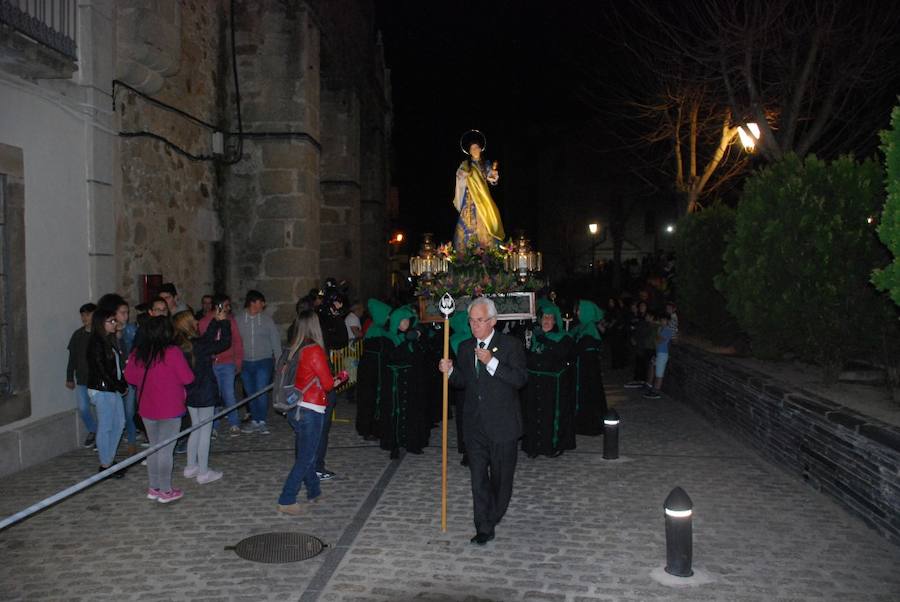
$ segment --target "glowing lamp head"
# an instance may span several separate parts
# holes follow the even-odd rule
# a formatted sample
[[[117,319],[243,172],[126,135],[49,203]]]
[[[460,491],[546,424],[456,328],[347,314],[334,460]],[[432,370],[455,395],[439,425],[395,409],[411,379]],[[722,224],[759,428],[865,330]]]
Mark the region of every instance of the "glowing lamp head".
[[[669,234],[675,233],[674,232],[676,227],[672,224],[667,224],[665,228],[665,232]]]
[[[591,235],[595,235],[598,233],[599,229],[599,224],[595,223],[590,223],[588,226],[589,231]]]
[[[738,133],[741,143],[745,149],[749,152],[753,151],[760,136],[760,129],[757,123],[750,122],[743,126],[738,126]]]

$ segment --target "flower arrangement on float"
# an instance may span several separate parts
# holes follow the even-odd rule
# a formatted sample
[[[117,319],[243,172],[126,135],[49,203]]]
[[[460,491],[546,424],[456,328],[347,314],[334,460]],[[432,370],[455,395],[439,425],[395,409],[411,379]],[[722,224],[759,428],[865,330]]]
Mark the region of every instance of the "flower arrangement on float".
[[[480,296],[488,296],[508,307],[508,313],[517,315],[533,310],[534,293],[546,284],[537,275],[543,266],[541,254],[532,250],[524,234],[503,244],[485,246],[475,243],[458,250],[449,242],[434,247],[430,234],[425,234],[419,254],[410,260],[412,274],[418,277],[416,295],[420,300],[422,320],[427,315],[438,315],[430,309],[440,297],[447,293],[456,298],[465,300]]]

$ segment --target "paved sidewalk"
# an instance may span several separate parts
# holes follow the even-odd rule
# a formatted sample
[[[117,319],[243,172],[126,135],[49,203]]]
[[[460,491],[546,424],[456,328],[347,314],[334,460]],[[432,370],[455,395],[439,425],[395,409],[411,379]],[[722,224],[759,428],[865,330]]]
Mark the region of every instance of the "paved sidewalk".
[[[620,461],[602,460],[602,438],[579,437],[577,450],[554,459],[520,457],[513,500],[495,540],[482,548],[467,543],[473,532],[468,474],[451,447],[449,478],[450,502],[447,534],[439,531],[440,447],[390,462],[387,453],[357,437],[351,423],[333,426],[328,465],[339,477],[323,484],[323,501],[310,507],[307,517],[293,518],[275,513],[276,498],[292,460],[291,432],[285,421],[272,419],[273,435],[225,436],[213,443],[211,465],[225,472],[223,480],[202,486],[181,478],[184,456],[176,456],[176,485],[185,488],[185,499],[165,506],[145,499],[146,469],[136,465],[123,480],[107,480],[0,534],[0,600],[215,600],[430,601],[757,600],[900,600],[900,551],[837,505],[716,430],[688,408],[669,399],[647,400],[610,382],[607,393],[622,415]],[[0,480],[0,515],[6,516],[95,472],[97,455],[84,449]],[[674,486],[682,486],[694,500],[694,567],[701,578],[667,586],[656,579],[666,561],[662,501]],[[304,562],[276,565],[249,562],[224,549],[251,535],[276,531],[298,531],[314,534],[330,545],[321,555]],[[346,403],[337,407],[340,416],[351,415],[355,407]],[[433,430],[431,443],[440,445],[440,429]]]

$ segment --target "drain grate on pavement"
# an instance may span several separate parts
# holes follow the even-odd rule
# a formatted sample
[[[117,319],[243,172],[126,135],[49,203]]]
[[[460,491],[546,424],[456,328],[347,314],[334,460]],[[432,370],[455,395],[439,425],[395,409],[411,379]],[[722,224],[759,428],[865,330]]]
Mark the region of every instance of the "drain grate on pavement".
[[[284,563],[301,561],[309,559],[321,553],[326,545],[318,538],[308,534],[292,532],[276,532],[255,535],[242,540],[234,546],[227,546],[225,550],[233,550],[241,558],[255,562],[270,563]]]

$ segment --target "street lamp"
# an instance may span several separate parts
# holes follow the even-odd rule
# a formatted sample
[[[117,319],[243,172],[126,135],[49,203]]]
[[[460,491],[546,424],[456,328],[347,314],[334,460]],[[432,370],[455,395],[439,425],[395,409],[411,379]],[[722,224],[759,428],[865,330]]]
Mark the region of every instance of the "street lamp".
[[[738,134],[741,142],[744,148],[747,152],[752,152],[755,148],[756,144],[760,137],[760,129],[757,123],[753,122],[749,122],[744,126],[738,126]]]
[[[595,272],[596,252],[596,248],[599,242],[598,235],[600,231],[600,225],[595,222],[588,224],[588,230],[592,238],[591,249],[591,263],[590,265],[592,276]]]
[[[675,228],[674,224],[667,224],[665,227],[665,232],[669,234],[671,234],[675,232]]]

